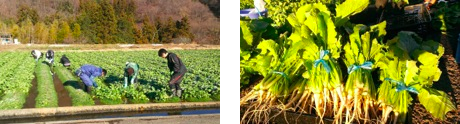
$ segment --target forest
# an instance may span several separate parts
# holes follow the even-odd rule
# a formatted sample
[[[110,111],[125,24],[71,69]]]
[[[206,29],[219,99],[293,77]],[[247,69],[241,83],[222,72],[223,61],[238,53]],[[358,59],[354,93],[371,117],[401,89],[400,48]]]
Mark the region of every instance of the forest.
[[[176,43],[219,44],[220,27],[219,20],[219,1],[213,0],[138,0],[62,0],[58,1],[50,0],[24,0],[12,1],[0,0],[0,32],[4,35],[11,35],[22,43],[45,44],[112,44],[116,43],[131,44]]]

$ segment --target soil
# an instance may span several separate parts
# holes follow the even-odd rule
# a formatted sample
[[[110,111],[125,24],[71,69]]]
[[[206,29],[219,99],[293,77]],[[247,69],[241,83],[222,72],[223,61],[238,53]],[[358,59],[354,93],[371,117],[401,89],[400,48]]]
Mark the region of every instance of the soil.
[[[61,107],[68,106],[72,106],[71,99],[68,92],[64,87],[63,84],[57,76],[55,73],[53,76],[54,85],[58,96],[58,106]]]
[[[445,120],[436,119],[420,104],[417,99],[414,106],[414,110],[412,113],[412,123],[436,123],[449,124],[460,123],[460,69],[458,65],[455,61],[453,54],[454,53],[448,39],[447,35],[442,35],[440,39],[441,43],[445,48],[445,52],[441,59],[440,58],[440,63],[439,67],[442,71],[441,79],[432,86],[439,90],[441,90],[445,92],[452,97],[450,99],[456,107],[458,109],[447,113]]]
[[[101,103],[99,99],[95,98],[93,99],[95,103],[95,105],[105,105]]]
[[[247,94],[253,89],[253,87],[257,85],[263,78],[263,76],[252,76],[250,80],[248,85],[244,87],[243,86],[240,90],[240,98],[244,97]]]
[[[24,105],[23,104],[23,108],[35,108],[35,99],[38,94],[37,87],[37,79],[36,77],[32,80],[31,84],[32,82],[32,86],[30,90],[29,89],[29,94]]]

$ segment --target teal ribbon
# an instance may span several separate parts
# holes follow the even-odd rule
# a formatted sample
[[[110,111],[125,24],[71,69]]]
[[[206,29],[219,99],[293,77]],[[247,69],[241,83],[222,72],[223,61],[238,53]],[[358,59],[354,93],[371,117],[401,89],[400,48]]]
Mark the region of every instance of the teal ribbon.
[[[291,82],[290,78],[283,72],[276,71],[272,71],[271,73],[280,75],[285,78],[288,82]]]
[[[259,15],[260,18],[261,16],[261,14],[258,8],[256,7],[254,7]]]
[[[324,68],[326,69],[327,73],[330,73],[331,69],[330,67],[324,59],[324,55],[325,56],[330,53],[329,52],[328,50],[320,50],[320,58],[314,61],[314,67],[316,67],[320,64],[318,63],[322,63]]]
[[[399,92],[405,90],[413,93],[418,94],[418,92],[415,88],[410,86],[408,87],[404,84],[405,83],[401,81],[397,81],[389,78],[385,78],[384,80],[392,82],[397,84],[397,86],[396,91]]]
[[[354,71],[358,69],[363,68],[361,69],[371,70],[372,68],[373,63],[369,61],[364,62],[362,65],[353,64],[352,66],[348,67],[348,74],[350,74]]]

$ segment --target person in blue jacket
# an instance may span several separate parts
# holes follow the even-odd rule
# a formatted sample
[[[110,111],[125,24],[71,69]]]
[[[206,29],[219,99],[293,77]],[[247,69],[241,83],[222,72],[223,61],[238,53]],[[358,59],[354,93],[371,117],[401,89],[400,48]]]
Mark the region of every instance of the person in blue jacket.
[[[91,93],[91,91],[92,87],[98,88],[96,87],[98,87],[94,79],[94,78],[102,76],[103,78],[107,73],[107,71],[105,69],[92,65],[87,64],[82,66],[74,72],[82,80],[85,85],[85,88],[86,92]]]

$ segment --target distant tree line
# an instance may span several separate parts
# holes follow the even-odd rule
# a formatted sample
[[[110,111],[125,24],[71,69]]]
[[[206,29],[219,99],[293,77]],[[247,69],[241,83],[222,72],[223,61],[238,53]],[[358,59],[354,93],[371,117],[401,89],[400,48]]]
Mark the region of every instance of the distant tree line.
[[[184,16],[179,20],[174,20],[170,17],[163,22],[158,16],[152,21],[146,16],[140,19],[136,15],[136,5],[134,0],[79,0],[78,10],[75,10],[71,2],[65,1],[60,3],[58,11],[62,13],[73,13],[74,16],[66,17],[61,14],[57,14],[40,18],[36,10],[29,6],[25,5],[20,5],[17,14],[17,20],[5,20],[0,23],[0,29],[5,33],[12,34],[13,37],[18,39],[23,43],[40,43],[44,44],[65,43],[89,43],[102,44],[125,43],[136,44],[159,43],[171,43],[177,38],[186,38],[193,42],[194,36],[190,31],[190,24],[188,16]]]

